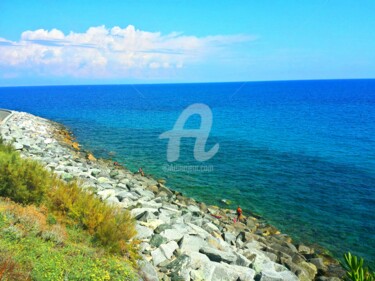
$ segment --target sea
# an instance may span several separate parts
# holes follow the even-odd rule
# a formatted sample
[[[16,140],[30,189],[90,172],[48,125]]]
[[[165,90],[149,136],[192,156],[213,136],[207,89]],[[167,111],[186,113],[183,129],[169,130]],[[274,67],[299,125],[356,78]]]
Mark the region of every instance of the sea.
[[[266,221],[292,237],[295,242],[322,246],[338,258],[348,251],[363,257],[371,264],[375,265],[375,80],[313,80],[299,81],[172,84],[56,86],[26,87],[0,87],[0,108],[23,111],[59,122],[69,128],[82,146],[96,156],[111,159],[136,172],[141,167],[145,173],[166,181],[167,186],[205,203],[233,209],[240,205],[246,215],[259,215]]]

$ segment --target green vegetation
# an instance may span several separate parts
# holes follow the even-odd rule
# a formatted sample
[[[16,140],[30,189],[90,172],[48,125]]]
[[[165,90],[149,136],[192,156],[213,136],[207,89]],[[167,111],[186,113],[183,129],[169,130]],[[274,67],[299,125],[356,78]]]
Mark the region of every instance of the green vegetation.
[[[135,225],[129,213],[108,205],[89,192],[82,190],[76,182],[66,183],[47,171],[39,164],[31,160],[23,158],[9,146],[3,144],[0,139],[0,196],[5,197],[0,199],[0,280],[138,280],[134,269],[137,258],[137,241],[133,239],[135,232]]]
[[[17,202],[28,204],[29,203],[34,203],[39,204],[44,199],[44,195],[52,184],[53,177],[40,165],[34,161],[26,159],[21,159],[17,151],[13,151],[11,147],[3,144],[0,139],[0,195],[11,199]]]
[[[355,256],[353,256],[350,252],[344,255],[345,264],[341,264],[346,270],[347,272],[345,278],[346,280],[359,281],[374,281],[375,279],[375,272],[373,272],[366,267],[364,267],[364,260]]]

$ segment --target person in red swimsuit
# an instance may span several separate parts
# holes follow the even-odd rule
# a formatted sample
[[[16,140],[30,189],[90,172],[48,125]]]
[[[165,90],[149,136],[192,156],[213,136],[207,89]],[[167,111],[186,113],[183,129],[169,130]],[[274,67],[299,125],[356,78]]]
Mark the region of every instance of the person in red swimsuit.
[[[240,206],[238,206],[236,211],[237,215],[237,220],[235,221],[239,222],[242,217],[242,208],[241,210]]]

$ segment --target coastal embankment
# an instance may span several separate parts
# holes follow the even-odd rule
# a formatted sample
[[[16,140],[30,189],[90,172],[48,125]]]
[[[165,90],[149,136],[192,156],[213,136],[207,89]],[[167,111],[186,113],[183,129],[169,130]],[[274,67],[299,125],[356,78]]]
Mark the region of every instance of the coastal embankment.
[[[98,196],[109,204],[115,204],[130,211],[136,220],[137,238],[140,242],[139,251],[143,259],[139,261],[139,275],[144,280],[227,280],[307,280],[324,280],[333,281],[340,280],[343,271],[339,264],[323,251],[301,244],[294,244],[289,236],[281,233],[274,227],[254,217],[248,216],[243,222],[234,222],[235,210],[221,209],[216,206],[208,206],[202,202],[198,202],[166,187],[164,182],[132,172],[108,160],[96,158],[91,154],[83,150],[62,125],[23,112],[12,112],[7,118],[4,111],[4,120],[0,124],[0,135],[6,142],[12,142],[14,148],[20,151],[21,155],[38,161],[66,181],[79,180],[82,184],[82,188],[93,188]]]

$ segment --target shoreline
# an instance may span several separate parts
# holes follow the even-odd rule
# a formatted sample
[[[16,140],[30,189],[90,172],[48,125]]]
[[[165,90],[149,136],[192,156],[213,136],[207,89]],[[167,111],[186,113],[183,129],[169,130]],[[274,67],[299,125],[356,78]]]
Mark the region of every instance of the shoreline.
[[[207,205],[168,188],[163,183],[151,178],[132,173],[124,167],[114,166],[110,160],[96,158],[91,154],[81,148],[64,125],[28,114],[13,111],[0,125],[0,133],[7,142],[15,139],[14,146],[22,155],[40,161],[50,170],[61,176],[66,181],[77,179],[83,182],[83,187],[92,186],[101,198],[111,204],[117,204],[123,208],[130,210],[137,221],[138,238],[142,240],[140,251],[145,260],[141,264],[141,271],[148,280],[174,280],[173,278],[180,277],[184,280],[218,280],[227,276],[225,280],[340,280],[342,269],[332,257],[318,253],[312,248],[302,244],[296,245],[292,243],[292,239],[258,218],[249,216],[245,223],[233,223],[235,211]]]

